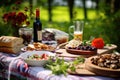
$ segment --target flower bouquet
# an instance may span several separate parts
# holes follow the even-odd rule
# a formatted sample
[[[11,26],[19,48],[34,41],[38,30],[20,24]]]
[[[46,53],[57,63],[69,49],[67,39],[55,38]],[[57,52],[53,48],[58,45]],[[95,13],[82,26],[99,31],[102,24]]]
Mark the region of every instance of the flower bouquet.
[[[5,13],[3,16],[3,20],[5,23],[6,24],[12,28],[12,32],[13,36],[18,36],[19,35],[18,32],[19,28],[23,26],[24,25],[28,26],[30,24],[28,14],[27,16],[28,8],[26,7],[25,6],[24,11],[18,11],[20,7],[19,7],[21,3],[22,2],[16,2],[15,5],[16,3],[16,7],[12,7],[12,9],[13,11]]]

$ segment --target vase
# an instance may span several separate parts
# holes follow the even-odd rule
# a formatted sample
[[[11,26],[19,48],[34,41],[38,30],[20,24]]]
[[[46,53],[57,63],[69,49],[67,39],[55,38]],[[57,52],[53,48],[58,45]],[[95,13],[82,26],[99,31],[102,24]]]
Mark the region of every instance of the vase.
[[[14,27],[13,25],[12,32],[12,36],[17,37],[19,37],[19,29],[20,27],[16,25]]]

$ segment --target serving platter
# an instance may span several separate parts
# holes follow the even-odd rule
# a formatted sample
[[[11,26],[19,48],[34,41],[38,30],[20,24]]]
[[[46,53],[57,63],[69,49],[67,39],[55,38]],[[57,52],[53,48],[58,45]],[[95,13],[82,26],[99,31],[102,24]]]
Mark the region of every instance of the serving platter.
[[[92,64],[92,63],[91,59],[97,56],[93,56],[89,58],[88,58],[85,63],[85,69],[87,69],[87,70],[92,72],[96,74],[97,75],[105,76],[112,77],[120,77],[120,69],[113,69],[100,67],[96,65]]]
[[[42,43],[39,43],[35,44],[28,44],[28,46],[25,46],[21,48],[21,51],[25,52],[28,51],[39,51],[43,50],[48,51],[54,51],[55,49],[55,47],[53,46]]]
[[[120,77],[120,69],[114,70],[103,68],[101,68],[90,63],[89,64],[89,60],[90,59],[86,60],[86,62],[82,64],[76,65],[80,67],[75,69],[77,70],[73,71],[72,71],[68,69],[68,73],[74,75],[88,76],[99,76],[112,77]]]
[[[72,54],[81,55],[93,55],[97,54],[97,50],[91,51],[86,50],[82,50],[70,49],[66,49],[67,52]]]

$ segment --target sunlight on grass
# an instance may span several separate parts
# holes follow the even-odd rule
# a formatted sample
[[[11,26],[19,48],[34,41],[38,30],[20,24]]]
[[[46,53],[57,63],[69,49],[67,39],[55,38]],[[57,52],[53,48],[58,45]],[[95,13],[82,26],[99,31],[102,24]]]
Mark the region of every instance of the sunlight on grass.
[[[96,19],[97,17],[96,11],[94,10],[88,10],[88,14],[86,15],[88,15],[88,19]]]
[[[63,22],[67,21],[67,23],[70,19],[69,18],[69,11],[68,7],[64,6],[55,6],[54,8],[53,6],[52,13],[53,16],[52,17],[53,23],[55,21],[59,22]],[[74,10],[73,14],[75,12],[76,12],[76,16],[75,19],[84,19],[84,13],[83,8],[75,7]],[[48,13],[47,8],[46,10],[43,6],[41,9],[41,20],[47,20],[48,22]],[[88,12],[87,17],[88,15],[88,19],[96,19],[97,15],[96,17],[96,11],[91,9],[88,9],[87,12]]]
[[[65,7],[59,6],[61,7],[55,7],[53,10],[53,21],[58,21],[59,22],[64,21],[62,22],[66,21],[69,21],[69,17],[68,8],[64,6]]]
[[[40,12],[40,19],[43,20],[48,21],[48,13],[47,9],[46,9],[42,7],[39,9],[41,9]]]
[[[84,19],[84,15],[83,8],[75,7],[74,10],[75,13],[76,11],[76,19]]]

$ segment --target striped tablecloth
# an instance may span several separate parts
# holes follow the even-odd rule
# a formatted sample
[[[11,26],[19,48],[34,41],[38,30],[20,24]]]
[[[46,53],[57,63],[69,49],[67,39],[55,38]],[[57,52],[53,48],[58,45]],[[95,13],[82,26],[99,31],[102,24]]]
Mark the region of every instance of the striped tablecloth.
[[[47,70],[42,67],[30,67],[21,59],[16,56],[17,55],[12,54],[8,54],[0,52],[0,62],[4,63],[5,64],[4,68],[6,69],[4,70],[8,70],[5,72],[12,74],[16,76],[21,76],[27,78],[27,80],[120,80],[120,78],[112,78],[108,77],[96,76],[84,76],[72,75],[68,74],[67,76],[61,75],[58,76],[58,75],[51,74],[53,73],[49,70]],[[11,80],[11,76],[7,74],[5,77],[10,79],[7,80]],[[1,74],[2,76],[2,73]]]

